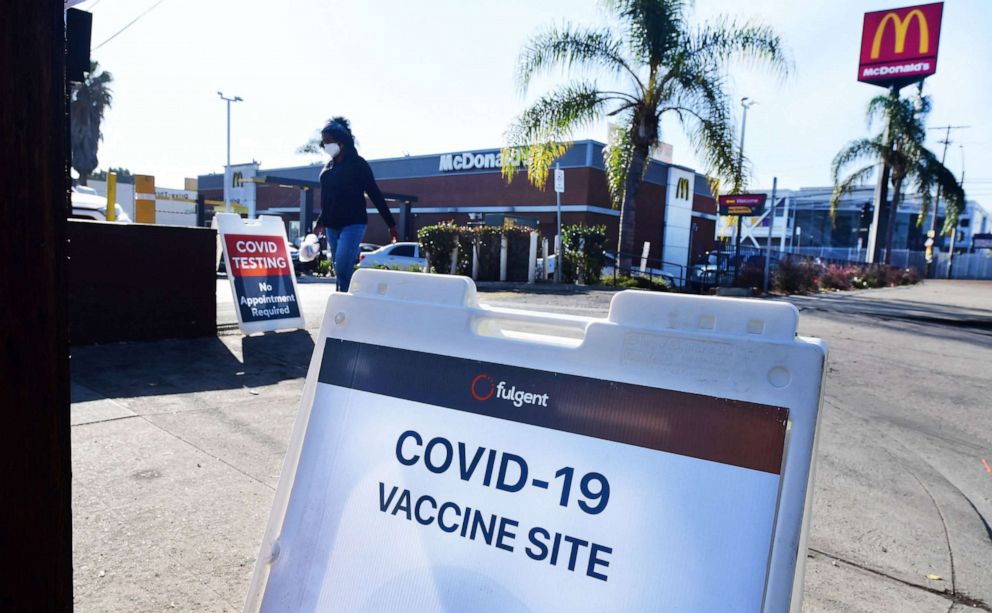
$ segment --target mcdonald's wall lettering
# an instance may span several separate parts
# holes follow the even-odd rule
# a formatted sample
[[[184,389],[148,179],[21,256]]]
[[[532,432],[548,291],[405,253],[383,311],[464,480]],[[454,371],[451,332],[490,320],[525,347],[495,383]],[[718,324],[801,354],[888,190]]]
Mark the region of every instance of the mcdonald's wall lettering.
[[[930,4],[866,13],[864,17],[858,80],[887,87],[891,85],[902,86],[919,80],[936,72],[943,3]]]
[[[681,199],[690,199],[691,195],[689,180],[683,177],[678,179],[676,191],[676,198]]]

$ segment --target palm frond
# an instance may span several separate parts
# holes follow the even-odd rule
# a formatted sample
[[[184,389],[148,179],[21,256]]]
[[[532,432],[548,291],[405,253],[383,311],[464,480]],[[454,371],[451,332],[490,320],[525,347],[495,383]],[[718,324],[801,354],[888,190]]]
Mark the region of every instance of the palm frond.
[[[740,151],[735,142],[736,127],[731,112],[725,79],[716,68],[699,66],[689,59],[677,71],[673,70],[661,86],[666,89],[665,94],[672,101],[670,106],[664,107],[660,111],[675,111],[680,122],[689,137],[693,149],[703,160],[714,191],[730,193],[740,193],[746,189],[748,170],[747,165],[740,163]]]
[[[850,174],[841,181],[835,181],[835,186],[830,199],[830,212],[831,218],[835,218],[836,214],[836,210],[839,202],[844,196],[852,192],[854,188],[859,186],[872,177],[875,171],[875,164],[865,166]]]
[[[561,29],[553,27],[533,37],[524,48],[518,59],[517,77],[521,90],[525,91],[534,77],[544,71],[556,66],[566,67],[601,68],[615,74],[627,73],[643,89],[640,79],[623,54],[623,44],[607,29],[580,28],[567,25]]]
[[[918,193],[923,199],[919,221],[922,221],[928,215],[932,201],[930,194],[936,189],[945,203],[945,212],[944,225],[941,231],[942,235],[956,227],[960,213],[964,210],[966,197],[963,188],[951,171],[938,160],[935,154],[927,150],[925,156],[913,167],[913,171],[910,176]]]
[[[733,60],[741,60],[752,65],[763,65],[785,78],[793,71],[793,62],[780,36],[771,28],[761,24],[750,22],[741,23],[725,17],[707,22],[692,35],[686,53],[698,57],[697,61],[708,64],[723,63]]]
[[[604,0],[605,8],[616,16],[623,25],[628,43],[634,55],[643,63],[653,68],[659,66],[670,51],[681,45],[683,34],[687,28],[686,15],[691,2],[687,0]]]
[[[624,193],[628,171],[633,152],[633,140],[631,136],[632,115],[628,113],[623,116],[620,123],[611,125],[609,131],[609,142],[603,151],[603,155],[607,181],[612,205],[615,209],[620,208],[623,201]]]
[[[841,182],[841,176],[847,166],[859,161],[885,159],[887,155],[884,145],[876,139],[859,139],[852,141],[843,149],[835,155],[831,165],[831,171],[835,186]]]
[[[577,82],[562,87],[555,91],[538,99],[522,113],[506,133],[506,145],[503,149],[501,174],[510,183],[518,166],[513,162],[523,156],[527,161],[528,180],[542,190],[546,184],[549,170],[555,159],[563,155],[568,145],[567,138],[573,130],[592,124],[604,110],[606,103],[615,98],[598,91],[592,83]]]
[[[91,62],[90,70],[83,82],[74,86],[70,97],[71,131],[70,137],[72,166],[83,176],[92,173],[98,166],[98,151],[99,143],[102,139],[101,124],[107,109],[112,106],[113,94],[109,84],[114,80],[109,72],[101,71],[97,62]]]

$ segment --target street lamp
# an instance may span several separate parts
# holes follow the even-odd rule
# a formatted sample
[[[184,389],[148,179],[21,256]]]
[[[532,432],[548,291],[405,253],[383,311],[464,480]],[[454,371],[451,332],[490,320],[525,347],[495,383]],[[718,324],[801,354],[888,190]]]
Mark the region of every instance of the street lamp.
[[[742,127],[738,159],[738,171],[743,183],[743,157],[747,112],[749,108],[758,102],[747,97],[741,97],[741,105],[743,109]],[[742,216],[738,215],[737,219],[735,237],[735,281],[739,273],[740,263],[740,248],[742,229]]]
[[[741,105],[743,109],[742,128],[739,151],[738,166],[739,173],[743,176],[743,156],[746,125],[747,112],[750,107],[758,104],[758,102],[747,97],[743,97],[741,100]]]
[[[223,93],[219,91],[217,93],[222,100],[226,101],[227,113],[227,153],[224,177],[224,199],[226,212],[231,212],[230,195],[230,179],[229,174],[231,161],[230,156],[231,144],[231,103],[243,101],[241,97],[237,96],[231,97],[225,97]]]

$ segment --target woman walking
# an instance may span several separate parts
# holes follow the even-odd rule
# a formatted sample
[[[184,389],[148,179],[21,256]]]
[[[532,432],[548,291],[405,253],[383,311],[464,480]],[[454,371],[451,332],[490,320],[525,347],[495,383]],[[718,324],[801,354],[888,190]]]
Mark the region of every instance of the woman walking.
[[[321,212],[316,225],[316,234],[326,233],[336,275],[338,291],[347,292],[358,256],[360,244],[363,240],[368,222],[365,195],[373,202],[386,224],[392,241],[397,242],[398,236],[393,217],[376,183],[370,165],[358,154],[348,120],[342,117],[335,117],[324,126],[321,133],[323,147],[330,159],[320,175],[321,197]]]

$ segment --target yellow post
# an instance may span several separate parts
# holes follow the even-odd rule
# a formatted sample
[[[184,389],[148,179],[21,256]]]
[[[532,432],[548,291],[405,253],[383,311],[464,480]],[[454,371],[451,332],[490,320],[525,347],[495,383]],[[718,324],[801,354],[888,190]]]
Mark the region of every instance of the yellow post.
[[[106,191],[107,203],[105,215],[106,221],[111,222],[116,221],[116,173],[109,172],[107,178]]]
[[[154,224],[156,221],[155,204],[155,190],[154,177],[146,175],[135,175],[135,222]]]

